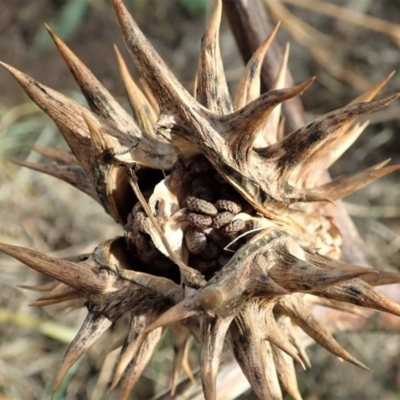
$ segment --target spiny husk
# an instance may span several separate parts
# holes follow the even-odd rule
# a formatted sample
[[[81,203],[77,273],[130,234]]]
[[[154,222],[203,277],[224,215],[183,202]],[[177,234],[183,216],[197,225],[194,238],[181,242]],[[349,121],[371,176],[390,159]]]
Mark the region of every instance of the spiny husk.
[[[361,306],[400,316],[400,306],[375,290],[373,286],[400,281],[400,274],[382,272],[351,265],[339,260],[342,239],[327,206],[378,178],[399,169],[400,165],[386,166],[386,161],[354,174],[319,185],[321,174],[341,156],[363,131],[367,124],[353,124],[357,117],[385,106],[397,98],[399,93],[373,102],[374,97],[390,77],[384,79],[347,106],[329,113],[285,136],[280,111],[283,102],[301,94],[313,83],[314,77],[297,86],[286,88],[285,81],[289,46],[270,92],[260,94],[260,74],[262,61],[277,32],[278,26],[255,53],[245,68],[233,101],[229,95],[219,47],[219,28],[222,9],[221,0],[217,1],[201,45],[194,97],[187,92],[146,39],[120,0],[112,0],[124,40],[144,82],[143,92],[132,78],[120,53],[116,50],[119,67],[133,112],[134,119],[118,104],[91,72],[48,27],[49,32],[88,101],[91,111],[12,67],[4,64],[30,97],[55,121],[71,150],[34,148],[52,163],[35,164],[13,159],[18,164],[62,179],[95,199],[124,229],[125,235],[102,243],[89,255],[68,260],[55,258],[22,247],[0,244],[0,250],[60,283],[28,288],[44,292],[33,305],[64,304],[71,307],[86,305],[89,311],[82,327],[68,349],[56,378],[53,390],[57,388],[71,365],[116,321],[126,315],[130,317],[126,336],[120,338],[112,349],[121,347],[111,388],[121,385],[120,399],[127,399],[167,327],[171,327],[175,351],[171,381],[173,397],[181,368],[194,380],[187,358],[191,336],[200,344],[200,373],[205,399],[212,400],[217,397],[216,376],[226,341],[258,397],[264,399],[282,399],[281,387],[297,400],[301,398],[296,381],[293,360],[303,367],[310,367],[310,362],[296,334],[298,327],[331,353],[364,369],[368,368],[342,348],[310,310],[313,303],[359,314]]]

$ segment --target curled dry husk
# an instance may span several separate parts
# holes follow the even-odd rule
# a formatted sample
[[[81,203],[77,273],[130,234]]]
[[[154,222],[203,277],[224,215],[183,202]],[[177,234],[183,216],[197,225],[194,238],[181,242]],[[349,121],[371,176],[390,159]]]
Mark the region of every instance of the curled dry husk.
[[[259,48],[246,66],[232,101],[228,91],[219,48],[219,29],[222,5],[217,1],[201,45],[194,96],[186,91],[148,42],[120,0],[114,0],[113,4],[126,45],[138,68],[145,85],[144,93],[132,78],[117,48],[117,58],[133,114],[132,118],[63,42],[48,28],[51,36],[87,99],[90,110],[8,65],[3,64],[37,105],[54,120],[71,150],[35,148],[50,163],[36,164],[14,159],[19,164],[62,179],[96,200],[124,229],[125,235],[100,244],[91,254],[69,259],[59,259],[24,248],[1,244],[0,250],[59,283],[32,288],[45,293],[33,303],[39,306],[59,303],[71,308],[87,305],[88,314],[78,334],[67,350],[54,384],[55,390],[70,367],[114,322],[126,316],[126,333],[112,348],[121,347],[110,389],[120,385],[120,398],[126,400],[168,326],[172,330],[174,348],[171,388],[173,397],[181,369],[194,381],[187,357],[191,338],[199,342],[200,350],[200,374],[205,398],[211,400],[217,397],[216,378],[224,344],[228,345],[259,399],[280,399],[283,389],[296,399],[300,399],[293,362],[309,367],[310,363],[297,335],[299,328],[333,354],[362,368],[368,368],[342,348],[311,310],[313,303],[357,314],[362,306],[400,316],[400,307],[372,287],[377,285],[399,282],[399,275],[351,265],[339,260],[342,237],[329,212],[331,204],[376,179],[400,168],[383,162],[357,173],[320,184],[321,176],[361,134],[367,124],[353,124],[357,117],[385,106],[397,98],[399,94],[372,101],[389,77],[381,81],[349,105],[320,117],[294,132],[285,135],[280,111],[282,102],[301,94],[312,84],[314,77],[297,86],[286,88],[285,81],[289,48],[285,52],[278,75],[270,91],[260,94],[260,72],[263,59],[277,32],[278,26]]]

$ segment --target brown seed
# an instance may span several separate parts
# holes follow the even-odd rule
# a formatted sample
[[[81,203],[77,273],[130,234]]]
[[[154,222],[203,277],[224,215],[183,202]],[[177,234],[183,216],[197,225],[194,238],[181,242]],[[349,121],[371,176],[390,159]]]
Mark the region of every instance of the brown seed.
[[[194,212],[201,213],[207,215],[214,216],[218,214],[218,210],[216,208],[213,204],[205,200],[197,198],[192,196],[188,196],[186,199],[186,203],[189,210]]]
[[[150,234],[150,221],[149,219],[144,212],[145,211],[138,211],[135,216],[135,221],[137,225],[138,230],[144,233],[149,234]]]
[[[231,234],[238,233],[245,228],[245,221],[239,219],[235,219],[237,220],[232,221],[228,224],[222,227],[220,230],[223,234],[227,234],[229,235]]]
[[[230,212],[227,211],[219,213],[217,216],[216,215],[213,219],[213,227],[217,229],[221,228],[222,226],[226,225],[231,222],[234,216],[235,215]]]
[[[193,254],[200,254],[206,247],[207,243],[207,239],[205,235],[201,232],[192,227],[189,227],[185,233],[185,241],[188,251]]]
[[[220,211],[227,211],[233,214],[234,215],[238,214],[242,209],[241,205],[238,203],[231,200],[223,199],[218,199],[214,204],[216,208]]]
[[[209,227],[212,223],[212,217],[191,212],[187,214],[187,222],[192,226],[199,229],[203,229]]]

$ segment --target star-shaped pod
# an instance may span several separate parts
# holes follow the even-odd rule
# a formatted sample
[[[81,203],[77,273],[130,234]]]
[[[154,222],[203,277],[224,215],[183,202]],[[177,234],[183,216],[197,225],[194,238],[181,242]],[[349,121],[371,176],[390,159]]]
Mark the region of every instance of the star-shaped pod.
[[[66,45],[49,29],[50,34],[86,97],[90,110],[10,66],[4,65],[38,106],[54,120],[71,150],[35,148],[50,163],[36,164],[14,160],[18,164],[52,175],[69,183],[99,202],[120,225],[124,235],[101,244],[91,254],[70,260],[59,259],[17,246],[0,245],[0,250],[59,282],[35,289],[46,292],[34,304],[40,306],[61,303],[72,308],[86,305],[88,314],[79,332],[67,351],[55,381],[55,390],[71,365],[116,321],[126,322],[126,333],[111,348],[121,348],[110,388],[121,386],[120,398],[126,400],[168,326],[172,330],[174,349],[171,383],[173,396],[181,368],[194,380],[187,358],[191,337],[200,344],[200,377],[205,398],[211,400],[217,397],[216,378],[225,343],[229,347],[259,399],[281,399],[283,389],[296,399],[300,399],[293,362],[309,368],[310,363],[297,334],[300,329],[333,354],[362,368],[369,369],[342,348],[312,312],[312,304],[319,304],[349,312],[365,307],[400,316],[400,306],[373,288],[377,285],[398,282],[400,276],[348,264],[340,260],[341,237],[327,206],[378,178],[400,168],[383,162],[357,173],[320,184],[320,177],[360,135],[367,124],[353,124],[357,117],[387,105],[400,95],[396,94],[372,101],[388,78],[376,85],[351,104],[322,116],[294,132],[284,136],[281,103],[305,92],[315,78],[287,89],[285,79],[289,52],[287,48],[274,83],[268,92],[260,93],[260,72],[263,59],[279,28],[274,29],[245,67],[235,95],[231,98],[226,81],[219,46],[219,28],[222,9],[221,0],[217,1],[201,45],[193,97],[179,82],[144,36],[120,0],[112,0],[122,34],[144,82],[143,92],[132,78],[118,50],[117,59],[133,113],[129,115]]]

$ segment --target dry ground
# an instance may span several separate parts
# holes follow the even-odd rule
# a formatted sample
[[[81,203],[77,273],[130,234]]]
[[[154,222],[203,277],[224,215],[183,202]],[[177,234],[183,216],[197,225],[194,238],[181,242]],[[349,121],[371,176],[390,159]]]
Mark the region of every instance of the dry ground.
[[[56,128],[26,97],[6,72],[0,72],[0,241],[29,247],[61,256],[88,251],[104,239],[120,233],[119,229],[94,201],[52,178],[15,167],[6,160],[10,156],[35,161],[40,158],[30,151],[29,145],[63,146]],[[2,6],[0,17],[0,58],[34,77],[49,86],[81,99],[80,95],[61,58],[43,36],[43,22],[49,22],[57,32],[66,32],[67,42],[113,94],[120,98],[124,95],[112,47],[113,42],[123,47],[109,4],[106,0],[92,0],[79,10],[73,0],[37,0],[33,2],[15,0]],[[7,258],[1,258],[0,269],[0,399],[47,399],[56,368],[84,313],[65,314],[54,308],[38,309],[29,307],[36,295],[16,286],[44,282],[41,277]],[[290,40],[292,50],[290,64],[296,82],[315,74],[319,79],[303,97],[310,118],[345,104],[370,84],[377,81],[398,67],[400,59],[400,40],[297,7],[289,6],[292,13],[329,35],[335,46],[326,48],[329,57],[323,66],[315,60],[315,43],[306,40],[306,46],[299,46],[293,38],[282,30],[278,36],[281,43]],[[338,340],[374,370],[373,375],[341,362],[321,349],[310,347],[309,354],[314,367],[306,372],[299,371],[299,381],[305,399],[400,399],[399,340],[398,334],[362,334],[340,335]],[[197,51],[208,8],[201,8],[202,1],[165,1],[126,0],[133,14],[155,45],[187,87],[191,87],[197,60]],[[400,174],[392,174],[346,200],[348,207],[365,241],[370,260],[379,268],[400,269]],[[358,142],[333,169],[333,175],[351,172],[390,157],[394,163],[400,163],[400,102],[371,116],[372,125]],[[56,393],[55,399],[87,399],[92,391],[99,372],[104,346],[96,346],[68,375],[69,386]],[[134,399],[146,398],[166,384],[172,352],[167,349],[168,336],[140,383]],[[329,1],[329,3],[358,9],[361,13],[375,16],[394,24],[400,21],[400,1],[390,0]],[[241,62],[225,22],[222,29],[222,46],[230,83],[234,86],[240,72]],[[387,84],[386,93],[400,88],[400,73]],[[388,24],[387,33],[396,31]],[[246,398],[253,399],[250,392]]]

